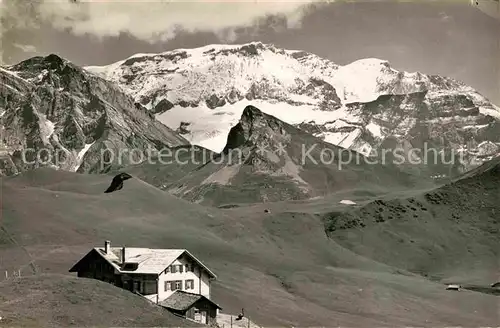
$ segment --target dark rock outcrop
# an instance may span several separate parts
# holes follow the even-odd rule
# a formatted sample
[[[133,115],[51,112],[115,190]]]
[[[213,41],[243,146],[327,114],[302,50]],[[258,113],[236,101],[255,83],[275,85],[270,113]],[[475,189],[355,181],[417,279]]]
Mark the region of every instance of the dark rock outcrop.
[[[122,189],[124,185],[124,181],[132,178],[132,176],[127,173],[121,173],[113,177],[111,184],[104,192],[105,193],[110,193]]]

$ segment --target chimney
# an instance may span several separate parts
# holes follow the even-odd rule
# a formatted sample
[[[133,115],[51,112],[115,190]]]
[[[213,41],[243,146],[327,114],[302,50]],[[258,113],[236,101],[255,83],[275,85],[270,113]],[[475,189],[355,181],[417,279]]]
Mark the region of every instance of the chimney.
[[[126,263],[125,262],[125,246],[123,246],[121,250],[121,256],[122,264]]]
[[[104,250],[105,254],[109,254],[110,252],[110,241],[108,240],[106,240],[104,244]]]

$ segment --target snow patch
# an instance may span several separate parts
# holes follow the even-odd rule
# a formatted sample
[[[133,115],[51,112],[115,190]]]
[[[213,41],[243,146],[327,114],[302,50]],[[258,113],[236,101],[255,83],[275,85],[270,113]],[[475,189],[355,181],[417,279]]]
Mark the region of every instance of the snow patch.
[[[46,115],[35,111],[35,114],[38,116],[39,120],[40,136],[44,144],[50,144],[50,139],[52,136],[55,130],[55,125],[52,121],[48,120]]]
[[[374,137],[379,138],[383,138],[382,128],[378,125],[372,122],[370,122],[366,127],[366,128]]]
[[[342,200],[338,203],[346,205],[354,205],[357,204],[353,201],[349,200]]]
[[[126,61],[124,60],[116,62],[110,65],[100,66],[89,66],[83,67],[84,70],[94,75],[96,75],[105,79],[109,79],[113,76],[113,72],[117,70],[120,65]]]
[[[89,144],[85,144],[85,145],[78,153],[76,157],[76,164],[74,169],[75,173],[79,168],[81,165],[83,161],[83,158],[85,155],[95,142],[95,141]]]
[[[389,61],[373,58],[364,58],[341,67],[333,74],[333,78],[328,79],[335,88],[339,97],[344,104],[359,102],[370,102],[376,100],[380,95],[406,93],[418,91],[420,87],[419,82],[428,83],[427,79],[422,79],[422,75],[416,72],[412,73],[398,71],[390,67]],[[398,88],[394,89],[392,85],[402,85]],[[391,85],[390,89],[386,88]]]
[[[492,107],[494,108],[489,108],[482,106],[480,106],[479,109],[480,113],[484,115],[488,115],[493,117],[497,119],[500,119],[500,111],[498,107],[494,106]]]
[[[477,130],[482,129],[490,126],[488,125],[490,124],[484,124],[482,125],[470,125],[464,126],[461,128],[466,130],[469,129],[479,129]]]
[[[490,141],[484,141],[477,145],[477,148],[480,148],[485,146],[490,145],[496,146],[495,143],[494,143]]]
[[[49,71],[46,69],[44,69],[41,73],[36,76],[38,77],[36,77],[34,82],[35,82],[39,83],[40,82],[48,75]]]
[[[27,81],[19,76],[16,72],[5,69],[1,67],[0,66],[0,71],[1,71],[11,76],[16,78],[27,82]]]

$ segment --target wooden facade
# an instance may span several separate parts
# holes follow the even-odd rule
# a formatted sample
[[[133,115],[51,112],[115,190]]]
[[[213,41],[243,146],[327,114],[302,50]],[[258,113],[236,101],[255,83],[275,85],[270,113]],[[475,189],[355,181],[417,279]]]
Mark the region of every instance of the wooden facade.
[[[194,294],[182,291],[177,291],[165,301],[160,303],[160,305],[166,308],[170,311],[176,314],[203,324],[206,324],[211,326],[215,326],[217,322],[217,318],[218,310],[222,308],[207,298],[199,294]]]
[[[78,277],[91,278],[110,283],[118,287],[145,295],[157,293],[157,275],[136,274],[130,273],[125,274],[116,272],[114,267],[94,250],[88,254],[71,269],[71,271],[76,271]]]
[[[205,298],[201,298],[200,300],[196,302],[183,314],[186,318],[194,320],[198,322],[212,326],[215,326],[217,317],[217,306],[212,302]]]

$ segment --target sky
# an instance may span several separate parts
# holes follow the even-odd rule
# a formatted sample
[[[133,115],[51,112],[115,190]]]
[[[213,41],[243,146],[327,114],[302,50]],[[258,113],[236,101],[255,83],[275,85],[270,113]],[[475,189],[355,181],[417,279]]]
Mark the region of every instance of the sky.
[[[442,75],[463,81],[476,89],[495,103],[500,106],[500,9],[498,0],[479,0],[482,11],[475,8],[475,1],[449,0],[382,1],[378,0],[352,1],[303,1],[221,0],[217,1],[197,0],[152,0],[148,1],[108,0],[65,1],[60,0],[0,0],[1,30],[1,64],[12,64],[33,56],[55,53],[80,65],[106,65],[137,53],[159,52],[181,48],[192,48],[214,43],[242,43],[260,41],[285,48],[308,51],[343,65],[362,58],[373,57],[388,60],[395,69]]]

